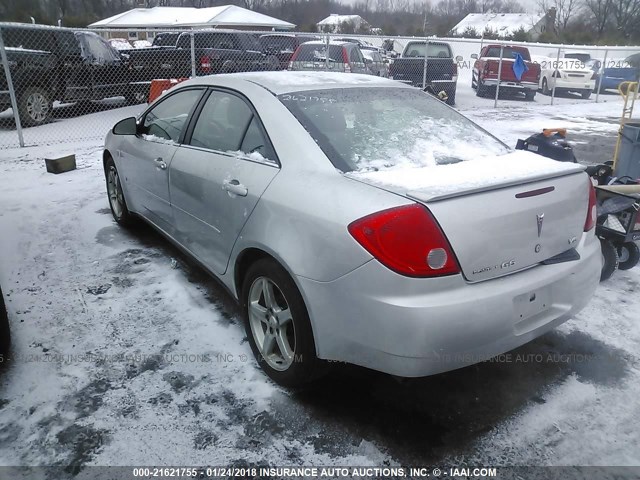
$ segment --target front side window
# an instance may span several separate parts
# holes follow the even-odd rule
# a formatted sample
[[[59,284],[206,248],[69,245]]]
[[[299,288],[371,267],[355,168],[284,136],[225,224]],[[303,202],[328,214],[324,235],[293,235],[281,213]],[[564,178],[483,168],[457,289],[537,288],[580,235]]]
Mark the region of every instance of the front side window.
[[[177,143],[188,119],[189,114],[201,95],[202,91],[198,89],[180,91],[168,97],[157,105],[146,114],[144,118],[142,136],[149,141]]]
[[[269,144],[260,127],[260,123],[244,100],[235,95],[224,92],[214,91],[210,95],[201,112],[196,123],[189,143],[194,146],[226,153],[241,153],[250,157],[255,156],[255,160],[270,159],[275,159]]]
[[[510,151],[503,143],[451,108],[418,89],[383,87],[370,88],[352,88],[306,91],[279,95],[279,99],[292,113],[309,133],[336,168],[344,172],[390,169],[409,166],[430,167],[504,154]]]

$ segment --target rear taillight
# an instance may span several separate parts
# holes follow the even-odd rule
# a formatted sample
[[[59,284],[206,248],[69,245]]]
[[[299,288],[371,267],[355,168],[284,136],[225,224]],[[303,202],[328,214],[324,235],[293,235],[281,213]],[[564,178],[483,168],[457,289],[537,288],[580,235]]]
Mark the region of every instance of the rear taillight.
[[[589,180],[589,203],[588,207],[587,216],[584,227],[584,231],[587,232],[593,229],[596,224],[597,216],[597,207],[596,194],[595,189],[590,178]]]
[[[343,62],[344,72],[349,73],[351,73],[351,68],[349,62],[347,49],[346,48],[342,48],[342,56]]]
[[[200,59],[200,67],[202,72],[206,73],[210,73],[212,69],[211,60],[212,59],[208,56],[202,56]]]
[[[414,277],[429,277],[450,275],[460,273],[460,268],[449,243],[436,221],[426,207],[414,204],[381,211],[367,216],[353,222],[347,228],[356,241],[385,266],[402,275]]]

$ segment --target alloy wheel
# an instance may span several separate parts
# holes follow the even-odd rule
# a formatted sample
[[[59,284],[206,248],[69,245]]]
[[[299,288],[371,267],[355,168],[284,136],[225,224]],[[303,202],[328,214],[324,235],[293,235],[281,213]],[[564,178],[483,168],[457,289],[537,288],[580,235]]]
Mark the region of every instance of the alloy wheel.
[[[38,92],[32,92],[28,97],[26,103],[26,109],[29,116],[34,122],[41,122],[45,120],[49,112],[49,105],[47,100],[45,96]]]
[[[109,169],[107,183],[109,198],[110,203],[115,216],[119,219],[123,214],[124,201],[118,173],[115,167],[111,166]]]
[[[295,326],[289,305],[281,290],[273,281],[266,277],[257,277],[250,287],[248,299],[248,313],[251,330],[255,343],[263,358],[269,366],[278,371],[286,371],[294,361],[295,349]]]

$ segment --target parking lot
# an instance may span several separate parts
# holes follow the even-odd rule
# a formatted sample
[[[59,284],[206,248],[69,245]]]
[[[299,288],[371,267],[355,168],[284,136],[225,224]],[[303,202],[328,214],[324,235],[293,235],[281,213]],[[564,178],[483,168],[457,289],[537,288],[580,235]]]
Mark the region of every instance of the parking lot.
[[[14,351],[0,378],[0,465],[65,465],[74,473],[89,465],[265,465],[423,465],[637,465],[640,440],[636,426],[638,416],[640,329],[638,322],[640,271],[618,272],[601,286],[587,308],[563,326],[516,350],[488,362],[424,379],[403,380],[357,367],[336,365],[328,377],[307,390],[291,391],[273,385],[257,366],[245,337],[238,308],[221,287],[150,228],[122,229],[113,222],[105,192],[101,139],[72,139],[91,118],[72,116],[35,129],[62,129],[70,135],[65,143],[0,151],[0,249],[2,261],[0,276],[12,326]],[[503,109],[493,110],[490,99],[478,99],[470,93],[458,95],[458,108],[510,145],[544,127],[567,127],[580,162],[594,163],[610,159],[622,103],[614,95],[597,104],[566,100],[561,108],[514,100]],[[43,157],[75,152],[78,170],[58,176],[45,173]],[[91,113],[117,119],[140,112],[142,105]]]

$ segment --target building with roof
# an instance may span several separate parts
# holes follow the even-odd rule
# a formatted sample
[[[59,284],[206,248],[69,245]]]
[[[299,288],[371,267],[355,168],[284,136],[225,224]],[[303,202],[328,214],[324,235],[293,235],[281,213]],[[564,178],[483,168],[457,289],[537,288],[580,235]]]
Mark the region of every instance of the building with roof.
[[[326,33],[342,33],[346,34],[353,33],[363,33],[371,31],[371,25],[359,15],[348,15],[330,14],[330,15],[316,24],[318,31]]]
[[[204,8],[186,7],[169,7],[159,6],[151,8],[135,8],[94,23],[88,27],[98,29],[130,29],[129,36],[130,41],[140,38],[152,38],[154,30],[164,30],[177,29],[181,30],[209,28],[227,28],[251,30],[291,30],[296,26],[291,23],[234,5]],[[122,36],[122,33],[113,33],[109,32],[108,36],[113,37]]]
[[[542,33],[552,28],[555,20],[555,11],[550,11],[546,14],[510,13],[475,13],[469,14],[455,26],[450,31],[451,35],[456,36],[463,36],[467,35],[472,31],[479,37],[486,31],[490,31],[496,34],[500,38],[510,37],[515,33],[519,31],[525,31],[529,36],[532,41],[537,40]]]

